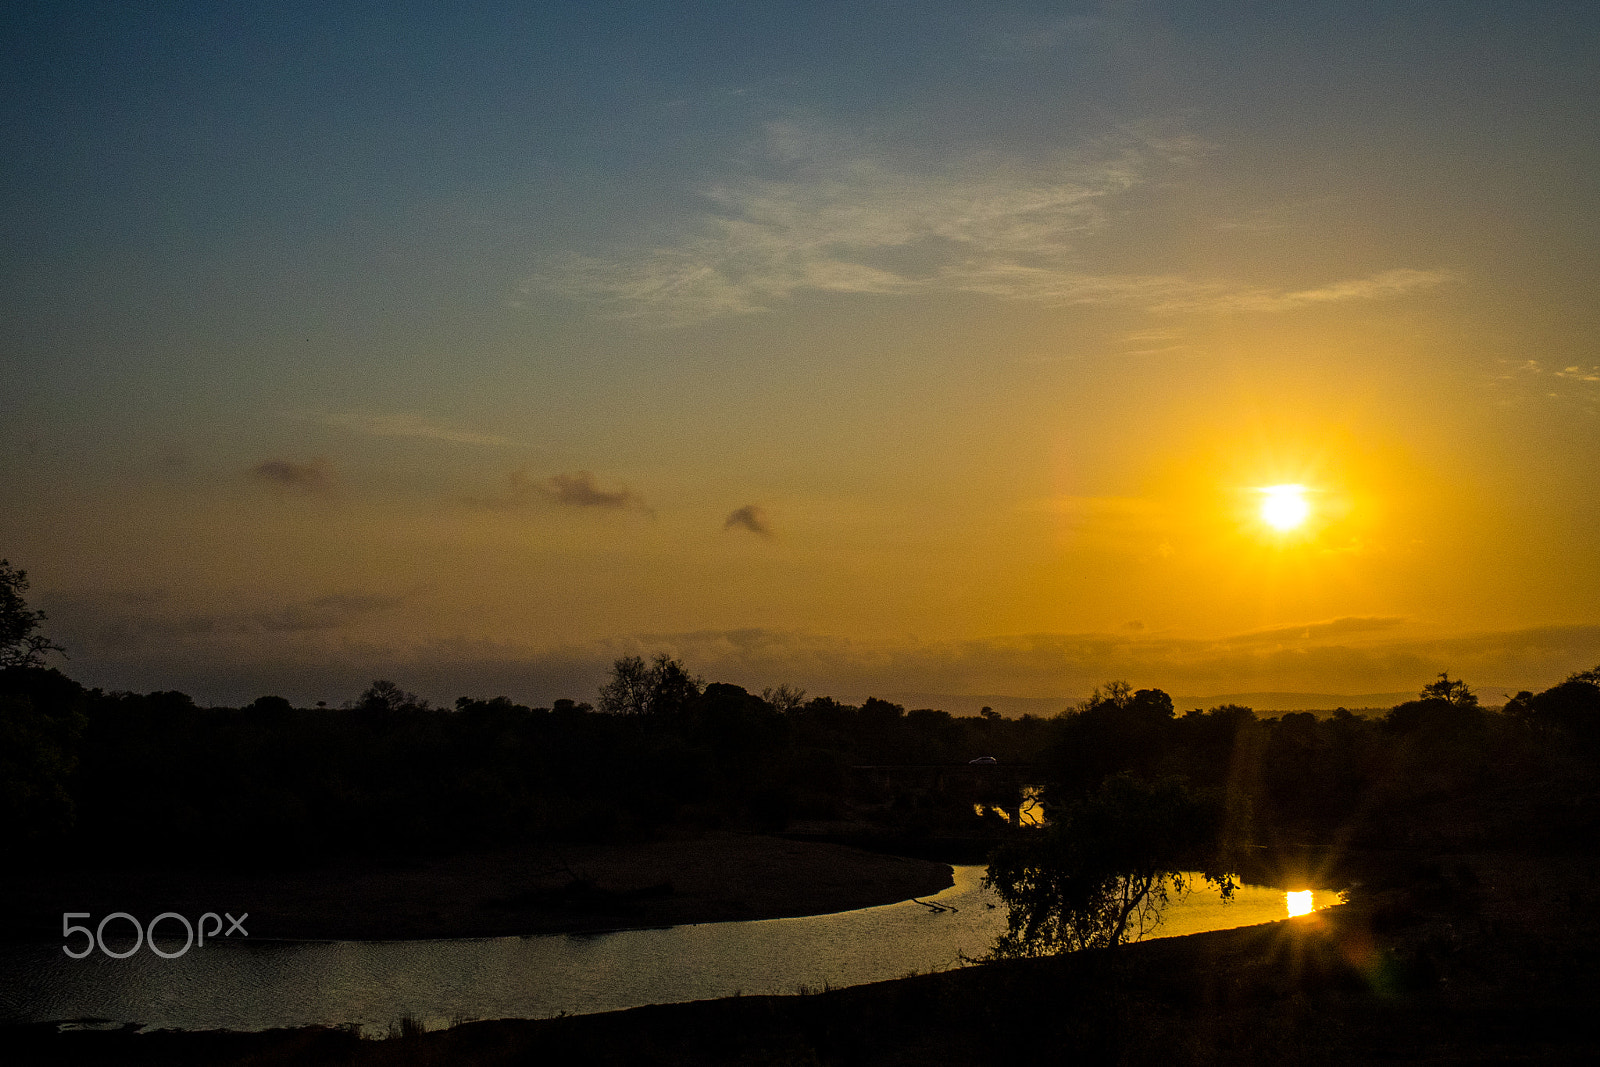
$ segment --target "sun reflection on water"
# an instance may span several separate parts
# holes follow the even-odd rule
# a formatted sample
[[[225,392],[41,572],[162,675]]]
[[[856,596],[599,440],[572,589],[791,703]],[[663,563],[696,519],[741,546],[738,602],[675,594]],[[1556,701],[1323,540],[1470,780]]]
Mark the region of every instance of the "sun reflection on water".
[[[1315,910],[1313,890],[1306,890],[1285,893],[1288,916],[1294,917],[1311,913]]]

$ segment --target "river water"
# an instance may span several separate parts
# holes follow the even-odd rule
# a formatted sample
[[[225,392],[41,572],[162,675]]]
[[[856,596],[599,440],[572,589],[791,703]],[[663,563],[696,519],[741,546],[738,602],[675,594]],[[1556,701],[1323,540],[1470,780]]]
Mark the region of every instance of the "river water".
[[[962,958],[984,954],[1005,926],[1005,911],[981,885],[984,866],[956,866],[954,886],[928,899],[944,911],[911,902],[809,917],[691,925],[600,934],[393,942],[218,941],[166,960],[145,948],[118,960],[95,951],[82,960],[69,959],[59,945],[0,947],[0,1022],[99,1021],[140,1024],[148,1028],[257,1030],[312,1025],[353,1026],[370,1036],[383,1036],[407,1016],[433,1029],[475,1019],[538,1018],[747,994],[789,994],[872,982],[959,966]],[[1228,904],[1197,880],[1199,887],[1170,906],[1154,936],[1170,936],[1274,921],[1307,904],[1279,890],[1242,886]],[[1334,893],[1317,893],[1316,908],[1338,902]],[[182,947],[182,940],[161,946],[170,954]]]

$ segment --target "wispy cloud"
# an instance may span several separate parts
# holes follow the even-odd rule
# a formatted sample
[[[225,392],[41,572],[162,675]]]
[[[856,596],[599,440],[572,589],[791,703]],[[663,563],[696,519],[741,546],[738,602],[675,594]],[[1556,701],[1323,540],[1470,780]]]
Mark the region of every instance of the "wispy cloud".
[[[258,481],[289,491],[311,494],[324,494],[333,491],[338,482],[331,462],[323,457],[317,457],[305,462],[276,458],[266,460],[249,469],[249,476]]]
[[[707,209],[664,243],[575,257],[524,281],[524,292],[545,289],[603,304],[622,316],[674,324],[768,310],[804,293],[887,295],[970,293],[1011,301],[1050,305],[1119,304],[1168,313],[1214,310],[1274,312],[1336,303],[1396,297],[1438,286],[1452,277],[1443,270],[1396,269],[1301,289],[1279,289],[1166,274],[1111,273],[1094,270],[1081,246],[1084,235],[1112,224],[1122,195],[1190,162],[1203,151],[1193,139],[1128,133],[1043,162],[976,156],[932,171],[899,165],[871,148],[800,124],[771,125],[755,170],[782,172],[781,178],[752,173],[703,190]]]
[[[464,444],[496,447],[514,446],[519,443],[501,435],[479,433],[413,413],[379,413],[360,411],[331,412],[321,411],[294,412],[291,417],[370,436],[417,438]]]
[[[938,173],[899,167],[845,138],[795,123],[770,125],[757,169],[782,172],[782,178],[752,175],[714,185],[702,192],[708,209],[673,240],[655,247],[573,259],[527,283],[605,302],[625,314],[684,321],[764,310],[801,292],[906,293],[968,288],[1004,266],[1056,265],[1071,252],[1074,237],[1104,223],[1108,199],[1140,183],[1155,166],[1173,161],[1187,147],[1180,140],[1130,137],[1092,152],[1032,166],[985,158]]]
[[[1394,269],[1363,278],[1349,279],[1310,289],[1278,293],[1262,290],[1245,290],[1240,293],[1238,306],[1247,310],[1277,311],[1315,305],[1392,298],[1437,287],[1455,279],[1454,272],[1443,270]]]
[[[1166,314],[1227,311],[1269,313],[1285,312],[1314,306],[1394,298],[1431,289],[1455,280],[1454,272],[1443,270],[1394,269],[1369,276],[1342,280],[1307,289],[1291,290],[1218,281],[1202,281],[1175,275],[1091,274],[1016,263],[995,263],[969,277],[959,288],[1010,300],[1059,305],[1123,305]]]
[[[1575,401],[1592,410],[1600,408],[1600,365],[1589,363],[1569,363],[1530,359],[1501,361],[1502,370],[1496,377],[1498,384],[1507,391],[1510,402],[1546,399]]]
[[[507,474],[504,492],[490,497],[469,497],[466,502],[471,506],[493,510],[512,510],[540,503],[584,509],[621,510],[636,510],[649,514],[651,510],[639,494],[623,486],[612,489],[602,489],[591,471],[581,470],[571,473],[559,473],[537,480],[529,476],[525,468]]]
[[[728,515],[724,523],[724,529],[729,530],[742,529],[754,534],[768,538],[775,537],[775,532],[768,514],[761,506],[749,503],[737,509]]]
[[[996,58],[1011,58],[1032,57],[1042,53],[1054,52],[1069,44],[1087,39],[1103,37],[1109,22],[1104,16],[1077,14],[1038,25],[1010,28],[991,34],[986,42],[986,54]]]

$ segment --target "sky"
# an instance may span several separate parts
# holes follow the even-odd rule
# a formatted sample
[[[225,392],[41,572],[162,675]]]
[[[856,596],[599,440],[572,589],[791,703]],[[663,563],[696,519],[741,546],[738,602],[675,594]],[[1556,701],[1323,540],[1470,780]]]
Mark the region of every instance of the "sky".
[[[708,679],[836,695],[935,694],[954,710],[990,697],[1077,699],[1111,678],[1196,696],[1254,691],[1354,694],[1415,690],[1444,670],[1482,687],[1543,689],[1600,658],[1600,8],[1588,2],[1090,2],[1080,3],[369,3],[7,4],[0,40],[0,554],[26,571],[70,675],[107,689],[182,689],[204,702],[348,700],[379,676],[445,703],[460,695],[590,699],[614,656],[666,650]],[[1260,519],[1265,486],[1304,485],[1305,523],[1281,532]]]

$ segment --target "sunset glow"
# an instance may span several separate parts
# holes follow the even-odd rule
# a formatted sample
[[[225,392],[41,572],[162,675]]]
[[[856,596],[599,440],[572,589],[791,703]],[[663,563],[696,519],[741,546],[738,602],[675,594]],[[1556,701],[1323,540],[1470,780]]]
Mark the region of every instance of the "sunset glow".
[[[1306,487],[1298,484],[1281,484],[1260,489],[1263,497],[1260,507],[1260,518],[1275,530],[1284,531],[1291,530],[1303,524],[1310,513],[1310,506],[1306,499]]]
[[[1600,81],[1591,76],[1600,5],[1419,5],[1242,5],[1029,3],[896,5],[622,5],[603,18],[578,5],[473,5],[471,15],[289,1],[280,19],[252,5],[112,5],[74,16],[40,3],[5,34],[9,156],[0,335],[0,556],[24,568],[77,677],[96,687],[190,691],[201,703],[247,701],[264,692],[336,706],[384,674],[437,701],[492,688],[535,703],[590,696],[620,652],[668,648],[704,675],[759,690],[781,682],[846,700],[900,692],[949,711],[1060,709],[1111,677],[1187,695],[1399,693],[1444,667],[1509,692],[1552,684],[1600,655],[1600,370],[1594,353]]]

